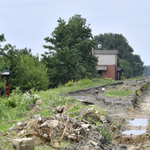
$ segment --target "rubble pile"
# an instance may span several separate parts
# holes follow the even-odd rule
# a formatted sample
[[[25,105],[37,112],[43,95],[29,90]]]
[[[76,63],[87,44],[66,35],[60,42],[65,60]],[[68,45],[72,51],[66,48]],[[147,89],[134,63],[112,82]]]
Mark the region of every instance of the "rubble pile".
[[[94,111],[94,109],[90,108],[86,110],[87,111],[83,110],[79,113],[82,118],[82,119],[77,118],[79,117],[69,118],[68,114],[64,114],[66,106],[58,106],[55,110],[56,115],[54,116],[42,117],[39,115],[35,115],[31,118],[30,119],[19,122],[11,128],[9,129],[12,131],[16,131],[18,134],[17,140],[19,138],[32,138],[36,142],[37,138],[44,142],[48,142],[52,147],[56,148],[60,148],[60,144],[63,140],[68,141],[72,144],[67,147],[62,149],[66,150],[70,150],[75,149],[75,150],[82,149],[86,149],[87,150],[91,148],[95,149],[99,148],[100,149],[107,149],[108,145],[108,140],[102,135],[100,130],[102,127],[107,125],[107,128],[110,128],[113,132],[117,131],[117,127],[113,125],[109,118],[107,120],[107,116],[103,115],[98,111]],[[100,126],[96,126],[95,120],[100,122]],[[34,142],[36,147],[39,143],[35,142]],[[88,117],[92,118],[92,120],[88,119]]]

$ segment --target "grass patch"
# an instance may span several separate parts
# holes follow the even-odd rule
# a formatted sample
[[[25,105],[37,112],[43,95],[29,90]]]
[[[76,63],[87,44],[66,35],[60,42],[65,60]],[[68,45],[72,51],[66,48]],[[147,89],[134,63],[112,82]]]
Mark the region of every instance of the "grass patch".
[[[105,95],[111,97],[122,97],[130,95],[133,95],[135,93],[133,91],[129,90],[110,90],[107,92],[105,92]]]

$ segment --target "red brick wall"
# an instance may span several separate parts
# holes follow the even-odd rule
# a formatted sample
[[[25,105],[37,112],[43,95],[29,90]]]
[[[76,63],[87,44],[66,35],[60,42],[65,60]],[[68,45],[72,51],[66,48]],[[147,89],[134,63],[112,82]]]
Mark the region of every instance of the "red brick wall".
[[[106,71],[102,71],[102,78],[106,78],[105,77],[114,79],[115,81],[116,77],[116,66],[114,65],[109,65],[108,64],[107,69]],[[99,65],[97,66],[101,66],[103,65]],[[106,65],[105,64],[105,66],[106,66]]]

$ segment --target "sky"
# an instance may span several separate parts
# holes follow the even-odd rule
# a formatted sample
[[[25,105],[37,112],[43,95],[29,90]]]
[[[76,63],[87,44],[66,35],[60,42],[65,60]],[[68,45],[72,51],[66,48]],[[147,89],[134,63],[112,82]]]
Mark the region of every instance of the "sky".
[[[58,25],[57,21],[60,17],[67,22],[70,18],[76,14],[80,14],[82,17],[87,19],[87,23],[91,23],[90,27],[92,31],[93,36],[106,33],[113,33],[122,34],[128,40],[129,44],[134,50],[134,54],[138,54],[141,58],[145,65],[150,65],[150,8],[150,0],[73,0],[75,1],[69,0],[0,0],[0,34],[4,33],[6,40],[5,44],[9,43],[16,46],[17,49],[22,49],[26,47],[32,50],[32,54],[36,55],[37,53],[41,56],[47,50],[42,47],[45,43],[44,38],[50,36],[51,34]]]

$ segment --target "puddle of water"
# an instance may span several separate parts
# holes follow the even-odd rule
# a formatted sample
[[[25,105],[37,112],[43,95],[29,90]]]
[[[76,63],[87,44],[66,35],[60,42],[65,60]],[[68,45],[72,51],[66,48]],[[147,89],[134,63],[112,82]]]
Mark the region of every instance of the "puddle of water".
[[[138,135],[143,134],[147,131],[145,130],[130,130],[122,132],[122,134],[131,135],[131,134],[134,135]]]
[[[136,117],[136,119],[129,121],[129,125],[134,126],[147,126],[148,122],[148,119],[142,119],[138,118],[138,120]]]

